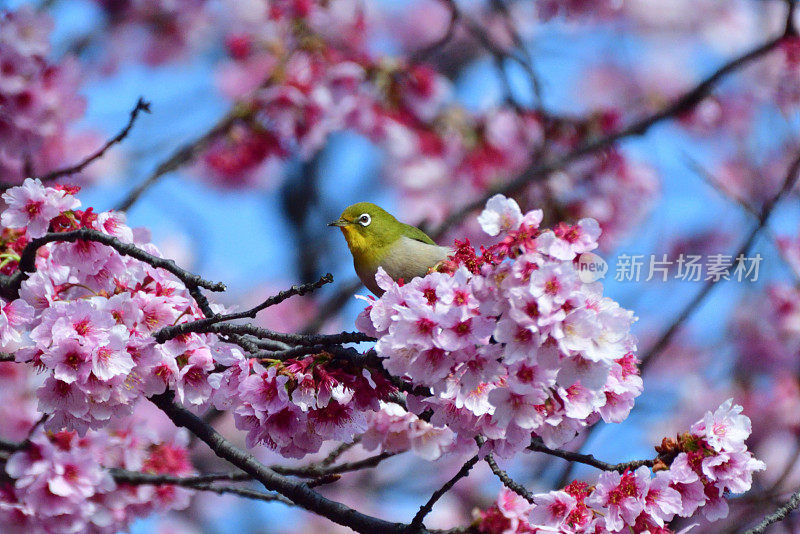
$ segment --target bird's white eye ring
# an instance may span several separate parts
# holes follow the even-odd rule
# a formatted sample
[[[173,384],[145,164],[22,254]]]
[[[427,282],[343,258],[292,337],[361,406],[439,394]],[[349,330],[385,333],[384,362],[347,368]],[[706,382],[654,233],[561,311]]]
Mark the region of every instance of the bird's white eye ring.
[[[358,221],[362,226],[367,227],[371,222],[371,218],[369,214],[365,213],[358,218]]]

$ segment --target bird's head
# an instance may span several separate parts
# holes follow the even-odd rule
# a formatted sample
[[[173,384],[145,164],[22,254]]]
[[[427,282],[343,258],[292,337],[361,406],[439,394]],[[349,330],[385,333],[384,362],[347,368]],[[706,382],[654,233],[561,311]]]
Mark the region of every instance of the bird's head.
[[[378,250],[393,243],[401,237],[403,225],[392,215],[377,205],[367,202],[360,202],[347,207],[343,212],[338,220],[331,222],[327,226],[339,227],[343,233],[351,251],[362,250]]]

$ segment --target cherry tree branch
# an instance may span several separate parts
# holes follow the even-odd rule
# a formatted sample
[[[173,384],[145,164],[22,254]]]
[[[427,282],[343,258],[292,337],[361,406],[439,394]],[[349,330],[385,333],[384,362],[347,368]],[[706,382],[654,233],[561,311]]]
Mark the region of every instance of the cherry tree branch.
[[[596,459],[593,455],[559,449],[552,449],[544,445],[539,438],[535,438],[527,448],[533,451],[540,452],[566,460],[573,463],[579,463],[591,466],[604,471],[616,471],[621,472],[627,470],[632,470],[642,466],[646,466],[651,467],[655,464],[655,460],[639,460],[614,464],[609,463]]]
[[[762,534],[770,525],[784,520],[795,510],[800,506],[800,490],[799,492],[794,493],[788,501],[774,512],[765,516],[758,525],[746,531],[745,534]]]
[[[129,243],[125,243],[114,237],[92,229],[83,228],[61,233],[49,233],[28,243],[20,256],[18,271],[11,275],[0,278],[0,293],[3,297],[12,299],[17,297],[20,286],[35,269],[35,261],[38,249],[49,243],[56,242],[74,242],[80,240],[98,242],[113,248],[122,255],[129,256],[155,267],[164,269],[177,277],[191,290],[201,287],[214,291],[225,291],[226,287],[223,283],[207,281],[199,276],[177,266],[174,261],[153,255]]]
[[[251,477],[245,473],[229,473],[200,475],[189,477],[184,477],[136,472],[119,469],[110,469],[110,473],[117,484],[140,485],[171,485],[195,490],[213,492],[219,494],[233,494],[255,500],[280,502],[290,506],[295,506],[294,502],[277,493],[264,493],[244,488],[229,486],[218,486],[211,483],[220,481],[235,482],[250,481]]]
[[[179,147],[166,159],[157,165],[153,171],[141,184],[136,187],[114,208],[119,211],[128,211],[135,202],[151,187],[159,181],[161,177],[178,169],[184,165],[194,160],[197,155],[205,149],[216,136],[229,130],[237,120],[244,118],[252,112],[248,108],[241,106],[235,106],[213,126],[201,136]]]
[[[388,452],[383,452],[357,461],[347,462],[333,466],[327,466],[323,463],[302,467],[297,467],[271,466],[270,468],[279,474],[309,478],[317,478],[340,474],[375,467],[385,460],[400,453]]]
[[[256,480],[262,483],[267,490],[279,493],[297,505],[337,523],[362,533],[382,532],[399,534],[407,532],[407,526],[400,523],[394,523],[364,514],[341,503],[331,500],[312,490],[306,484],[295,481],[277,473],[260,462],[252,455],[237,448],[209,425],[187,410],[174,403],[171,394],[163,394],[149,399],[159,408],[178,426],[186,428],[209,446],[216,455],[252,476]]]
[[[116,482],[120,483],[136,485],[140,484],[155,485],[171,485],[189,488],[194,488],[201,484],[224,481],[225,482],[240,482],[253,480],[251,476],[244,472],[218,473],[212,473],[190,476],[179,476],[160,474],[154,474],[114,468],[108,470]]]
[[[154,336],[158,342],[162,343],[177,336],[192,332],[205,332],[209,326],[222,322],[248,318],[255,318],[258,312],[282,302],[295,295],[301,296],[309,293],[326,284],[333,282],[333,276],[328,273],[315,282],[293,286],[267,299],[257,306],[242,312],[219,315],[215,315],[202,319],[171,326],[167,326],[158,331]]]
[[[354,441],[342,443],[333,450],[321,461],[319,465],[323,467],[327,467],[331,465],[343,454],[362,441],[362,435],[360,435],[355,437]]]
[[[255,479],[250,474],[242,471],[202,474],[190,476],[178,476],[146,473],[110,467],[109,472],[118,483],[136,484],[169,485],[191,488],[196,488],[200,485],[215,482],[240,482],[251,481]],[[388,452],[384,452],[356,461],[342,463],[334,466],[327,464],[328,458],[319,463],[298,467],[291,467],[276,465],[268,466],[268,468],[281,475],[312,479],[324,479],[350,472],[376,467],[384,460],[395,456],[400,453]],[[24,442],[18,443],[0,440],[0,450],[12,452],[26,448],[28,444]],[[352,446],[353,442],[346,444]]]
[[[43,182],[48,182],[62,177],[81,172],[88,166],[95,161],[103,157],[108,150],[114,145],[119,143],[126,138],[134,125],[141,112],[150,113],[150,103],[140,97],[137,101],[134,108],[130,112],[128,122],[119,132],[96,151],[75,165],[51,171],[37,177]]]
[[[477,454],[468,460],[454,476],[445,483],[442,487],[435,491],[426,503],[421,506],[419,510],[410,523],[409,529],[413,531],[422,527],[424,518],[431,512],[433,507],[438,500],[449,491],[458,481],[467,476],[472,468],[479,461],[479,457]]]
[[[499,466],[491,453],[486,455],[485,460],[492,471],[505,486],[522,497],[532,505],[534,501],[533,496],[523,485],[516,482],[503,470]]]
[[[277,493],[266,493],[244,488],[228,486],[217,486],[208,483],[204,484],[198,484],[192,488],[196,490],[216,493],[221,495],[226,494],[233,494],[248,499],[269,502],[278,502],[290,506],[296,506],[296,504],[289,499]]]
[[[514,58],[520,65],[526,73],[529,79],[532,93],[541,107],[542,99],[543,101],[541,84],[534,67],[533,59],[526,46],[514,22],[514,18],[503,0],[492,0],[491,4],[494,9],[502,15],[504,23],[519,53],[519,57]]]
[[[225,324],[212,324],[206,332],[213,333],[247,335],[297,345],[338,345],[346,343],[354,343],[375,341],[375,339],[360,332],[344,332],[337,334],[302,334],[278,332],[248,324]]]

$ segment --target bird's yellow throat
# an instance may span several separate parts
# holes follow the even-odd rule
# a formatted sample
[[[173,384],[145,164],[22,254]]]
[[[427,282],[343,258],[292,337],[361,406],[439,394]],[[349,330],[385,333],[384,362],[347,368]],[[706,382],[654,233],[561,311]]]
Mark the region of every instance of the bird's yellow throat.
[[[371,266],[379,264],[383,251],[371,240],[356,228],[351,226],[345,226],[341,228],[356,265],[367,266]]]

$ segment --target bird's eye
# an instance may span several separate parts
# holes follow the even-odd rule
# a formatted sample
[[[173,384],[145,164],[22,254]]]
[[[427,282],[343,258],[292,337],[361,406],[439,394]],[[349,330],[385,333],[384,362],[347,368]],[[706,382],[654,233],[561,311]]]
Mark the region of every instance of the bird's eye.
[[[365,213],[358,218],[358,222],[364,227],[368,226],[371,222],[371,218],[369,214]]]

